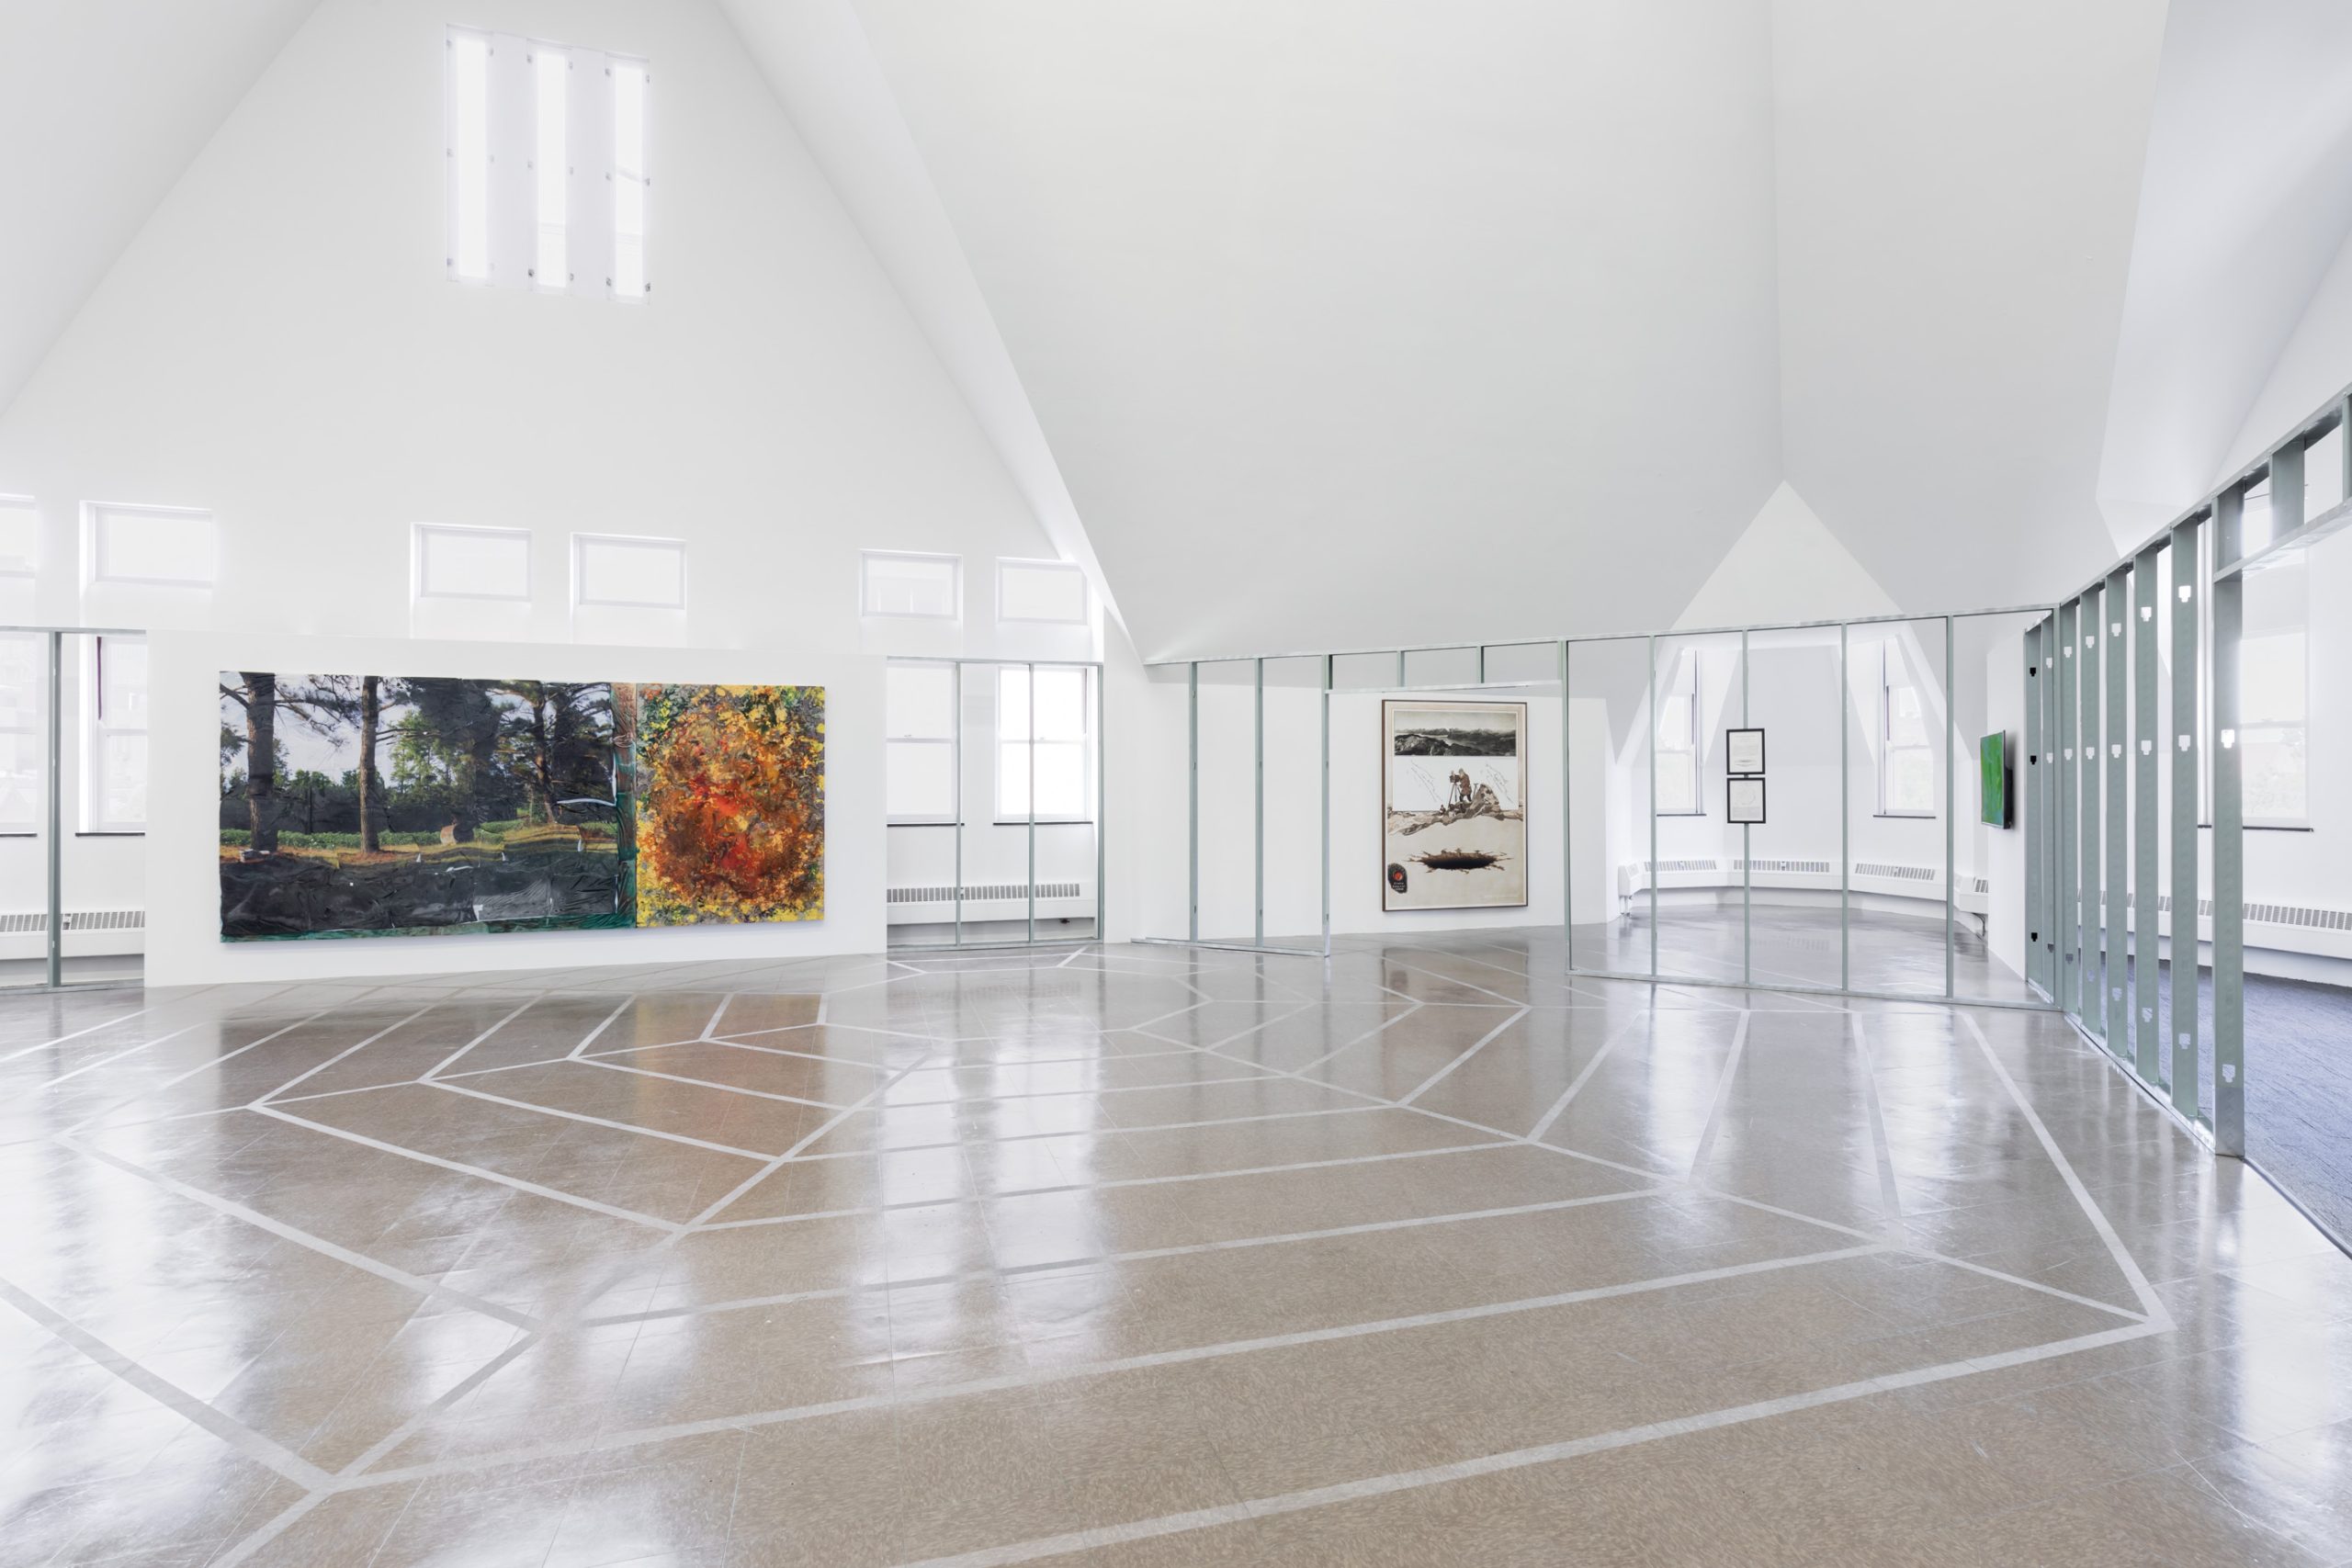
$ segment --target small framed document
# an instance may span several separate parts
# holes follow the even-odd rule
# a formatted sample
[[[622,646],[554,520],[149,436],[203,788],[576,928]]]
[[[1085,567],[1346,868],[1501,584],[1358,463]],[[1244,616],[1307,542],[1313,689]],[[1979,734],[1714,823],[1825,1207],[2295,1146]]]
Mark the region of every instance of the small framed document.
[[[1764,728],[1734,728],[1726,731],[1726,773],[1732,777],[1751,776],[1761,777],[1766,772],[1766,744]]]
[[[1766,781],[1760,777],[1733,777],[1726,782],[1726,805],[1727,821],[1733,825],[1760,825],[1766,823]]]

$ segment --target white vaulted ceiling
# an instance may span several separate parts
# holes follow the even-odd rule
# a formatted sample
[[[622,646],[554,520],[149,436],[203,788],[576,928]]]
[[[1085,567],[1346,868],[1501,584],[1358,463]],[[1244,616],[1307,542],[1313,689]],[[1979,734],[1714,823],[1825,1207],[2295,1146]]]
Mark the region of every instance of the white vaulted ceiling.
[[[1147,651],[1354,645],[1669,622],[1779,479],[1769,16],[1750,0],[1694,4],[1384,0],[1197,0],[1136,6],[1039,0],[944,7],[921,0],[860,0],[867,29],[1139,644]]]
[[[2352,19],[2323,0],[718,0],[1057,549],[1088,567],[1146,656],[1307,649],[1665,627],[1701,595],[1718,617],[1738,613],[1746,573],[1718,570],[1777,494],[1846,558],[1839,574],[1918,614],[2062,594],[2210,482],[2278,403],[2352,377],[2326,364],[2352,307],[2317,304],[2352,225]],[[311,7],[312,0],[85,0],[0,10],[1,408],[192,157]]]
[[[8,0],[0,18],[0,412],[4,412],[99,279],[314,6],[317,0]]]

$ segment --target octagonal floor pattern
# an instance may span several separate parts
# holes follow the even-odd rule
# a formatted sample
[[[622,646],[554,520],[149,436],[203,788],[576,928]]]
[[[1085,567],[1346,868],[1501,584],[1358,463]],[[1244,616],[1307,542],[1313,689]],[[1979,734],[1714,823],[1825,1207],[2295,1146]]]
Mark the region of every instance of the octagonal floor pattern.
[[[0,1479],[0,1561],[7,1563],[447,1565],[1734,1563],[2352,1562],[2352,1265],[2256,1176],[2201,1149],[2052,1016],[1564,978],[1529,941],[1486,933],[1351,944],[1324,962],[1165,948],[729,964],[0,998],[0,1160],[13,1213],[0,1245],[0,1371],[14,1423]]]

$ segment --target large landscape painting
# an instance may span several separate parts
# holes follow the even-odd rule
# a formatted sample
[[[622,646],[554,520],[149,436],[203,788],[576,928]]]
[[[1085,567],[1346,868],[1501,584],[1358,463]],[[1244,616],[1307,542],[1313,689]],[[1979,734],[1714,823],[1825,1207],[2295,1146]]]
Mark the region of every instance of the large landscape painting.
[[[1527,705],[1520,703],[1425,702],[1384,700],[1384,898],[1386,910],[1517,907],[1528,904],[1527,831]]]
[[[824,692],[821,687],[670,685],[228,671],[220,676],[221,936],[235,941],[549,930],[822,918]]]

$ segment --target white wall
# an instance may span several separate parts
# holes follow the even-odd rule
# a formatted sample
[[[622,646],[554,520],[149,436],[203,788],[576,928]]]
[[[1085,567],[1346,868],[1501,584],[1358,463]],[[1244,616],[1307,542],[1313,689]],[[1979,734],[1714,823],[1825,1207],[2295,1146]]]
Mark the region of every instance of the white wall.
[[[493,634],[464,618],[377,668],[498,676],[546,670],[575,638],[680,642],[676,651],[599,652],[593,672],[614,679],[723,667],[746,679],[803,679],[812,649],[826,649],[838,745],[878,725],[879,682],[848,676],[847,649],[1092,656],[1091,632],[993,635],[994,558],[1056,554],[732,30],[707,0],[480,0],[459,18],[424,0],[324,0],[203,150],[0,420],[0,491],[36,496],[44,522],[40,580],[10,613],[25,620],[148,624],[235,635],[243,662],[297,670],[307,638],[333,635],[380,649],[410,635],[409,529],[418,520],[528,528],[534,535],[535,602]],[[450,20],[647,58],[654,73],[650,301],[639,305],[450,284],[443,276],[442,55]],[[216,591],[103,602],[82,593],[75,569],[77,504],[87,498],[210,508],[220,539]],[[683,537],[690,548],[689,610],[682,627],[573,626],[567,600],[571,531]],[[872,547],[962,554],[967,597],[963,622],[875,628],[856,614],[858,550]],[[165,795],[216,767],[209,697],[198,723],[157,710],[154,813],[187,807]],[[716,932],[684,932],[500,946],[498,963],[560,962],[659,940],[667,953],[723,950]],[[460,947],[423,942],[319,944],[303,964],[448,967]],[[213,931],[161,929],[188,916],[185,902],[154,911],[155,974],[186,974],[190,943]],[[862,876],[881,886],[878,840],[874,865],[843,864],[829,893],[839,911]],[[176,886],[159,833],[149,844],[160,888]],[[856,944],[880,946],[879,917]]]

